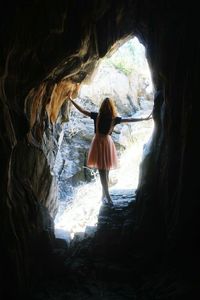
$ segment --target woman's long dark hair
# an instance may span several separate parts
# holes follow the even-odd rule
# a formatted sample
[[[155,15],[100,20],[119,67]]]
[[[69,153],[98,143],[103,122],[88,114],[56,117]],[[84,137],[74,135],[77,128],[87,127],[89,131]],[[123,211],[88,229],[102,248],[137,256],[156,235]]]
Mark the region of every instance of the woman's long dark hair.
[[[105,98],[102,103],[99,110],[97,125],[99,129],[103,130],[104,133],[107,134],[112,131],[113,123],[113,121],[117,115],[117,110],[115,105],[112,99],[110,98]]]
[[[114,118],[117,116],[117,110],[115,105],[112,99],[107,97],[107,98],[104,99],[100,107],[99,112],[99,116],[105,116],[105,117],[113,119]]]

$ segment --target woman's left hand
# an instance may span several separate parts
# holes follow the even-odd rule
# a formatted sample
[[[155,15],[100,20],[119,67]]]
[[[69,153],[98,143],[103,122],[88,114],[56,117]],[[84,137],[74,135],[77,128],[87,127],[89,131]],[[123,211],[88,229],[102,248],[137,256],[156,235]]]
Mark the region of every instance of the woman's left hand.
[[[71,101],[72,99],[73,101],[72,96],[72,91],[69,91],[67,95],[67,99]]]

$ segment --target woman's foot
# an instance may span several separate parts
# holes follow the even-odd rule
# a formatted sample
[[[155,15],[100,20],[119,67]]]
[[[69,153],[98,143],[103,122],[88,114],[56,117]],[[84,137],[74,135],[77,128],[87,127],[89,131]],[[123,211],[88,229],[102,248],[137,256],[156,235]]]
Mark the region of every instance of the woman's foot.
[[[107,199],[108,202],[107,202],[110,207],[113,207],[114,205],[112,199],[110,197],[108,198]]]
[[[101,198],[102,205],[103,203],[104,205],[107,204],[106,198],[104,194]]]
[[[101,200],[103,205],[110,206],[108,207],[113,207],[114,205],[111,199],[107,200],[106,197],[102,197]]]
[[[112,201],[108,202],[109,207],[114,207],[114,205]]]

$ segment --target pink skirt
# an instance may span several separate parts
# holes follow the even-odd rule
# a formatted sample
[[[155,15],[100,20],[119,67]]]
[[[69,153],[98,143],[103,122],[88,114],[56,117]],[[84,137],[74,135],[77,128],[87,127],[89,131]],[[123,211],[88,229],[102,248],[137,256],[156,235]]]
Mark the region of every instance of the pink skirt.
[[[93,168],[110,170],[108,169],[114,169],[118,167],[118,161],[116,148],[114,143],[110,135],[97,134],[93,137],[88,154],[87,162],[87,166]]]

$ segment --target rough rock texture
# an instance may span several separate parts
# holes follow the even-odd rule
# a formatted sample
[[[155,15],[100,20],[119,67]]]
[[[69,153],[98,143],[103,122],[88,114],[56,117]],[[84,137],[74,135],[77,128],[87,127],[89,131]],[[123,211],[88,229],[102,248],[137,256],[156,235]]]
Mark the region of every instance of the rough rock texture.
[[[80,97],[94,99],[99,108],[101,102],[104,97],[111,97],[115,99],[115,103],[119,114],[123,115],[131,115],[139,109],[139,104],[137,103],[138,99],[134,92],[134,88],[131,85],[128,76],[117,70],[112,66],[99,66],[98,70],[94,76],[92,84],[83,86],[80,93]],[[134,79],[133,77],[132,84],[133,86]]]
[[[163,263],[175,265],[185,280],[192,277],[197,283],[199,266],[199,249],[197,245],[200,231],[198,177],[194,171],[194,166],[198,166],[199,155],[195,146],[195,138],[198,131],[198,122],[193,120],[199,92],[199,34],[198,17],[194,14],[198,10],[194,2],[129,0],[85,1],[72,0],[66,1],[27,1],[21,0],[14,3],[7,1],[1,2],[0,21],[0,135],[0,229],[0,254],[1,266],[0,270],[1,292],[4,299],[27,293],[35,278],[42,276],[46,257],[51,248],[53,239],[53,228],[50,215],[54,214],[57,204],[55,188],[52,187],[52,177],[48,164],[40,151],[45,152],[44,137],[46,130],[51,131],[47,145],[54,139],[57,118],[66,118],[69,107],[64,102],[70,91],[75,95],[77,91],[74,82],[89,80],[98,60],[130,37],[136,35],[146,48],[147,57],[151,68],[155,90],[160,93],[155,97],[154,118],[156,126],[152,141],[146,149],[136,198],[136,227],[133,239],[144,255],[149,252],[148,259],[153,261],[156,252],[163,256]],[[56,155],[52,146],[52,159]]]

